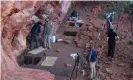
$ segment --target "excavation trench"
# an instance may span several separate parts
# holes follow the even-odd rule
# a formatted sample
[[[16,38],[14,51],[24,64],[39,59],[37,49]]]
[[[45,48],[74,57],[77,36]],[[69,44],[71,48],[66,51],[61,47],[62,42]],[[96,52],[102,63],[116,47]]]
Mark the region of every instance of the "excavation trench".
[[[57,37],[62,39],[65,40],[61,42],[57,42],[52,44],[50,49],[43,49],[41,46],[40,48],[30,53],[31,52],[26,49],[20,56],[17,57],[17,61],[20,66],[23,67],[22,70],[17,70],[19,71],[15,73],[15,71],[14,70],[14,74],[9,74],[12,75],[4,80],[9,80],[11,76],[11,80],[14,80],[15,77],[18,80],[20,79],[19,75],[22,75],[20,80],[24,80],[23,76],[26,76],[26,78],[31,78],[30,80],[34,80],[37,79],[40,80],[52,80],[53,78],[51,79],[43,78],[47,76],[48,73],[40,75],[43,73],[46,70],[50,72],[55,75],[56,80],[60,80],[69,79],[73,68],[74,66],[74,61],[70,54],[75,53],[81,53],[85,52],[85,54],[87,53],[89,44],[91,43],[95,43],[95,47],[100,57],[96,66],[97,72],[96,76],[97,80],[102,80],[106,79],[115,80],[121,79],[126,80],[130,80],[128,76],[130,71],[132,71],[132,69],[130,65],[132,58],[132,49],[133,49],[132,45],[127,44],[127,42],[129,42],[127,38],[131,37],[130,30],[130,25],[127,18],[125,20],[127,21],[119,21],[121,22],[120,26],[122,27],[118,29],[118,35],[120,35],[120,40],[115,43],[117,43],[116,50],[116,58],[115,63],[109,63],[108,58],[106,58],[107,50],[107,43],[105,32],[105,30],[102,30],[103,25],[100,25],[104,23],[104,20],[102,20],[97,17],[102,8],[100,2],[96,2],[100,4],[100,5],[96,6],[98,4],[88,4],[89,2],[83,5],[79,4],[77,4],[73,7],[79,12],[80,19],[81,19],[85,21],[81,28],[80,26],[80,32],[77,32],[73,25],[66,23],[66,19],[60,26],[61,26],[58,31],[59,32],[55,35],[62,34],[61,37]],[[13,52],[12,49],[10,51],[9,47],[14,47],[9,45],[11,43],[4,43],[9,41],[7,39],[12,39],[12,36],[8,34],[9,35],[7,38],[7,32],[8,32],[12,32],[7,30],[7,31],[5,29],[5,36],[4,34],[5,39],[3,39],[3,44],[7,47],[2,48],[7,52],[1,55],[5,62],[2,62],[6,65],[2,65],[5,70],[9,70],[4,68],[8,65],[11,70],[10,65],[13,66],[16,64],[11,63],[7,64],[7,61],[13,60],[9,58],[11,57],[4,57],[7,56],[11,56],[7,54]],[[20,39],[25,39],[25,36],[21,35],[22,34],[28,34],[23,32],[23,27],[21,31],[21,34],[17,35],[21,37],[13,38],[16,42],[17,47],[14,48],[19,51],[23,49],[22,48],[25,43],[23,43],[26,40],[22,40]],[[78,77],[74,80],[86,80],[87,77],[83,77],[82,74],[79,73]],[[125,63],[124,67],[119,67],[118,64],[121,63]],[[27,47],[29,47],[29,37],[27,37]],[[40,45],[42,46],[43,43],[42,40],[38,40],[40,41]],[[115,27],[116,25],[115,23],[118,21],[116,19],[113,24]],[[100,36],[100,40],[96,38],[98,34]],[[41,72],[39,72],[33,70],[37,69]],[[3,71],[4,76],[6,71]],[[39,53],[37,54],[33,53],[35,52]],[[66,64],[70,66],[66,67]],[[33,68],[28,70],[27,68]],[[112,72],[112,75],[108,74]],[[35,78],[35,79],[32,77],[35,75]],[[57,21],[56,23],[55,21],[56,25],[57,27]],[[23,44],[19,45],[21,42]],[[15,58],[13,58],[14,61],[11,62],[14,62]],[[82,47],[83,48],[85,49],[83,51]],[[14,27],[12,30],[15,29]],[[32,74],[33,71],[34,74]],[[40,76],[36,76],[37,75],[39,75]],[[14,69],[16,68],[15,66]],[[27,72],[26,74],[24,73]]]
[[[76,47],[76,46],[73,40],[77,34],[78,32],[76,28],[74,27],[74,23],[72,24],[66,23],[65,17],[63,22],[62,20],[62,23],[59,28],[57,32],[57,34],[62,34],[61,36],[74,38],[69,41],[73,41],[71,43],[59,42],[54,43],[52,44],[50,49],[49,50],[47,49],[35,55],[36,54],[30,54],[28,50],[26,50],[19,56],[18,56],[17,60],[18,58],[18,63],[21,67],[28,68],[44,70],[46,70],[50,72],[55,75],[55,78],[56,80],[69,79],[72,72],[72,70],[74,66],[74,62],[75,62],[70,55],[70,54],[75,53],[82,53],[82,48],[80,48]],[[30,40],[30,36],[27,36],[27,47],[29,47]],[[39,42],[41,47],[42,45],[43,47],[43,40],[40,39]],[[82,80],[83,78],[84,77],[80,76],[76,79],[80,79]],[[66,39],[62,37],[59,38],[62,38],[64,40]],[[68,66],[65,65],[72,65],[70,66],[66,67]],[[49,60],[48,63],[47,62],[47,60]],[[68,15],[67,13],[66,18]],[[59,50],[58,52],[56,51]],[[46,62],[47,64],[45,64]]]

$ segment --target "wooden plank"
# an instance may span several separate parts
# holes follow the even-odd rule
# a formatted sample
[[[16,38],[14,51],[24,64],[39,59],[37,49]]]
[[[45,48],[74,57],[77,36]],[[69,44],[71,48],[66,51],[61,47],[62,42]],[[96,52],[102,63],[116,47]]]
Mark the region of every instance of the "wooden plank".
[[[66,23],[69,23],[69,26],[74,26],[74,21],[66,21]],[[78,22],[79,26],[80,28],[84,22],[81,20],[76,21]]]
[[[76,22],[81,23],[83,24],[84,23],[83,20],[79,20]],[[74,21],[69,21],[71,20],[67,21],[65,22],[67,23],[74,23]]]

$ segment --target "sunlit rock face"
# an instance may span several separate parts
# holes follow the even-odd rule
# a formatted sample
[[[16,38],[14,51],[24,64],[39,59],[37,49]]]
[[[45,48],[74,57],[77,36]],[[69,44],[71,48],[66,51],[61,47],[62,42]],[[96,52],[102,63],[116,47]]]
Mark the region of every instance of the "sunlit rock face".
[[[39,19],[43,22],[46,17],[47,17],[46,13],[47,11],[51,14],[48,16],[50,16],[53,27],[53,33],[56,34],[57,29],[67,12],[71,4],[71,2],[65,1],[54,1],[50,2],[46,1],[8,1],[2,1],[1,8],[1,19],[2,23],[1,24],[2,38],[1,40],[2,44],[1,48],[2,52],[1,58],[2,62],[2,80],[54,80],[54,75],[46,71],[36,70],[30,69],[26,69],[22,68],[17,64],[17,60],[16,59],[23,51],[26,47],[26,38],[30,31],[31,27],[31,20],[35,20]],[[34,13],[37,17],[38,18],[34,18]],[[42,16],[43,15],[45,16]]]

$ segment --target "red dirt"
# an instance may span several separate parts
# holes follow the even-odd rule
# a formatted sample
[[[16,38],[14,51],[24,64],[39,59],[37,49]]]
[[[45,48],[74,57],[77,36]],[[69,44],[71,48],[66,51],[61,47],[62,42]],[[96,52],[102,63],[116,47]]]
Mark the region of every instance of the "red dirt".
[[[61,43],[57,43],[52,46],[52,50],[48,50],[47,54],[60,57],[62,61],[57,61],[56,65],[55,63],[56,69],[54,73],[56,77],[57,80],[65,80],[69,78],[71,73],[72,68],[69,70],[68,70],[67,74],[69,74],[69,76],[62,76],[56,75],[56,73],[60,73],[59,67],[60,67],[62,71],[64,69],[62,64],[63,64],[62,62],[66,61],[66,63],[72,62],[74,61],[70,59],[69,52],[75,52],[79,50],[80,49],[83,49],[84,51],[85,52],[79,51],[82,53],[86,53],[87,49],[88,48],[90,43],[94,43],[99,56],[98,57],[97,66],[96,64],[97,73],[96,80],[132,80],[133,78],[133,74],[131,65],[133,60],[132,61],[133,53],[133,45],[128,44],[129,40],[128,39],[133,36],[131,34],[131,30],[130,26],[131,26],[126,13],[121,13],[121,18],[119,24],[118,30],[117,31],[118,35],[120,38],[116,43],[115,55],[115,59],[114,62],[110,62],[108,58],[106,57],[107,53],[107,44],[106,33],[105,35],[106,29],[102,30],[103,25],[105,22],[105,20],[102,20],[97,17],[99,12],[96,14],[92,14],[94,13],[90,11],[93,9],[91,5],[86,6],[88,5],[83,6],[83,5],[78,4],[72,8],[76,9],[79,13],[80,17],[84,22],[83,26],[81,27],[80,31],[76,37],[75,36],[74,41],[79,48],[79,49],[74,48],[74,44],[68,44],[66,45]],[[65,40],[69,40],[73,41],[73,37],[70,37],[62,36],[58,38],[64,38]],[[74,80],[85,80],[85,77],[84,79],[81,73],[78,78]],[[118,19],[116,18],[113,22],[114,27],[116,28],[117,22]],[[63,24],[63,27],[67,28],[68,26],[68,24]],[[98,7],[94,9],[96,10],[100,10],[99,7]],[[60,52],[56,52],[57,49],[60,49]],[[64,48],[68,45],[68,49]],[[98,36],[100,32],[100,36],[98,38]],[[86,11],[87,8],[87,13]],[[62,50],[63,47],[63,52]],[[72,64],[74,63],[69,63]],[[101,5],[97,5],[99,6]],[[60,48],[61,46],[61,50]],[[66,56],[68,57],[65,57]]]
[[[80,44],[82,45],[81,47],[85,49],[87,49],[87,46],[91,43],[95,43],[95,47],[99,54],[100,58],[98,59],[97,68],[97,79],[102,80],[131,80],[132,76],[132,69],[131,65],[133,57],[133,45],[128,44],[129,40],[128,39],[132,37],[131,32],[131,28],[130,21],[128,19],[128,15],[125,13],[121,13],[121,15],[118,30],[117,29],[118,36],[121,38],[116,42],[115,59],[113,63],[112,63],[108,60],[106,56],[107,54],[107,42],[105,32],[107,30],[103,30],[100,28],[104,27],[101,25],[106,21],[98,19],[97,15],[99,13],[95,14],[92,12],[90,11],[94,8],[89,7],[92,5],[84,6],[84,7],[79,4],[76,5],[76,9],[80,14],[80,19],[83,19],[85,22],[83,26],[82,25],[81,30],[77,36],[76,35],[75,42],[78,44],[76,45]],[[114,27],[116,28],[117,21],[118,19],[116,18],[113,22]],[[107,67],[108,68],[112,71],[112,74],[108,74],[106,71]],[[121,67],[120,67],[116,65],[120,64],[122,63],[125,65]],[[97,37],[100,32],[101,36],[100,34],[100,40],[97,39]],[[89,10],[86,12],[85,8]],[[86,50],[85,51],[86,53]]]
[[[100,11],[105,8],[106,4],[103,3],[108,3],[110,7],[111,5],[107,2],[93,2],[88,4],[86,1],[86,5],[81,5],[77,3],[73,8],[74,8],[79,12],[80,18],[80,19],[84,20],[84,24],[81,28],[81,30],[75,38],[74,41],[80,48],[75,48],[75,46],[71,45],[71,43],[66,45],[62,44],[53,46],[55,50],[51,50],[51,52],[55,52],[52,55],[52,53],[49,55],[56,56],[56,54],[61,58],[55,68],[58,68],[57,71],[53,74],[57,73],[58,75],[58,70],[61,71],[60,66],[61,62],[65,63],[66,60],[66,62],[70,62],[73,60],[67,59],[70,57],[68,52],[66,51],[75,52],[82,48],[86,51],[90,43],[95,43],[95,47],[98,52],[99,56],[99,57],[96,67],[97,65],[97,79],[95,80],[133,80],[133,73],[132,69],[133,59],[133,45],[127,43],[130,41],[128,39],[133,36],[131,36],[131,32],[130,23],[127,17],[128,15],[124,13],[121,13],[121,17],[119,26],[117,32],[120,38],[117,42],[116,47],[115,55],[115,59],[113,63],[112,63],[106,58],[107,50],[107,42],[105,32],[105,30],[102,30],[102,25],[104,22],[104,20],[100,20],[97,16],[99,12]],[[33,80],[53,80],[54,76],[49,73],[45,71],[29,69],[19,68],[21,67],[17,65],[16,56],[18,56],[22,50],[26,47],[26,37],[29,31],[26,27],[26,24],[30,23],[30,19],[26,17],[27,21],[27,23],[23,24],[24,19],[23,21],[20,16],[17,16],[19,19],[16,19],[16,16],[17,15],[13,15],[10,17],[6,17],[8,13],[12,10],[12,7],[7,10],[4,9],[8,7],[3,7],[2,12],[5,11],[2,16],[3,24],[2,22],[3,28],[5,33],[2,34],[2,77],[3,80],[26,80],[24,79]],[[15,39],[16,45],[11,45],[11,43],[13,36],[14,32],[19,29],[22,25],[21,24],[24,26],[20,31],[18,37]],[[35,2],[30,5],[32,9],[35,5],[35,9],[41,5],[38,4],[43,4],[46,2],[36,4],[36,2]],[[67,52],[62,52],[62,49],[61,51],[57,53],[56,50],[57,47],[62,48],[66,47],[67,46],[68,48],[64,50]],[[52,24],[56,26],[55,30],[57,30],[58,23],[61,23],[57,21],[56,20],[57,16],[54,23]],[[57,80],[63,80],[64,78],[65,77],[59,76],[55,76]],[[117,23],[117,18],[113,23],[115,28]],[[20,24],[16,21],[20,19],[23,22]],[[67,7],[65,5],[62,9],[61,13],[63,13],[65,9],[63,8]],[[64,38],[72,40],[73,40],[71,37],[63,37]],[[52,16],[59,15],[57,11],[55,15],[54,13]],[[101,34],[98,40],[98,34],[100,33]],[[117,66],[121,64],[125,64],[121,66]],[[68,73],[72,72],[68,69]],[[36,11],[34,10],[33,9],[32,13]],[[58,8],[54,10],[60,10]],[[19,14],[24,14],[20,12],[21,13],[16,13]],[[25,5],[29,6],[26,2],[26,4]],[[6,3],[7,2],[3,3],[6,4]],[[97,4],[101,3],[100,4],[100,5]],[[22,6],[25,7],[27,7],[26,6]],[[58,55],[58,54],[62,54],[60,55]],[[29,4],[31,3],[30,1]],[[63,15],[66,13],[62,14]],[[13,23],[15,24],[10,24]],[[81,52],[83,51],[78,51]],[[33,74],[28,74],[31,73]],[[83,79],[78,79],[81,80]]]

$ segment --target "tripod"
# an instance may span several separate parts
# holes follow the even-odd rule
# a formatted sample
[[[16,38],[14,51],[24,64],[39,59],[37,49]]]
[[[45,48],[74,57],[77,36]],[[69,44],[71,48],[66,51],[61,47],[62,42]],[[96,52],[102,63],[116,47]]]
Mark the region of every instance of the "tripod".
[[[78,55],[75,60],[74,69],[73,67],[72,73],[70,77],[70,80],[73,78],[76,78],[78,73],[79,65],[79,55]],[[74,71],[77,71],[75,73],[77,74],[74,76],[73,77]]]
[[[74,65],[74,67],[72,71],[72,73],[70,77],[70,80],[72,80],[73,77],[73,79],[77,78],[78,73],[80,65],[80,60],[82,64],[82,68],[84,68],[83,64],[84,66],[85,64],[81,58],[77,52],[77,54]],[[75,76],[74,74],[75,71]]]

